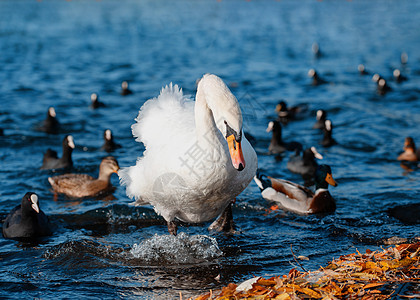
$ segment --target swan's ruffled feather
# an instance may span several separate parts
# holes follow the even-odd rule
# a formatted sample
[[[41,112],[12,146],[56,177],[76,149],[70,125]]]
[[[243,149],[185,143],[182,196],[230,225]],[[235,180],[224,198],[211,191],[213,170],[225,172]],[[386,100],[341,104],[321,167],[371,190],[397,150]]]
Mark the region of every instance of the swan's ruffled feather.
[[[142,106],[136,119],[136,123],[132,125],[132,132],[137,142],[142,142],[148,150],[151,147],[159,147],[167,145],[173,140],[178,140],[183,137],[178,134],[188,133],[195,128],[194,113],[193,115],[194,103],[189,97],[183,95],[182,89],[171,83],[162,89],[159,96],[149,100]],[[175,131],[178,135],[174,135]]]
[[[127,187],[127,196],[138,200],[136,204],[140,204],[141,200],[141,195],[144,194],[153,183],[150,179],[156,179],[156,174],[162,174],[173,171],[181,161],[174,159],[186,152],[185,147],[191,143],[191,137],[194,136],[195,127],[194,112],[194,102],[188,97],[183,94],[182,90],[178,86],[171,83],[163,88],[159,96],[146,101],[140,110],[136,119],[136,123],[132,125],[132,132],[137,142],[142,142],[145,146],[146,150],[144,151],[143,156],[138,158],[135,166],[123,168],[119,171],[120,183]],[[131,182],[133,178],[137,179],[135,183]]]

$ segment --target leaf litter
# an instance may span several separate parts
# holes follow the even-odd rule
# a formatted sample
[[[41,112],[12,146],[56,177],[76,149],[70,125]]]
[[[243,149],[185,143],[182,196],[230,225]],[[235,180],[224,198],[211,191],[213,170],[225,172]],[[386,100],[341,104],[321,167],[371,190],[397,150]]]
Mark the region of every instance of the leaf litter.
[[[314,271],[299,272],[295,267],[286,275],[272,277],[267,279],[258,276],[248,280],[239,285],[231,283],[217,291],[211,291],[193,299],[197,300],[220,299],[279,299],[283,300],[296,299],[389,299],[395,296],[407,299],[420,299],[420,294],[400,295],[402,287],[410,284],[420,286],[420,242],[399,245],[376,251],[367,250],[363,254],[356,250],[356,253],[341,256],[337,259],[332,260],[327,266]]]

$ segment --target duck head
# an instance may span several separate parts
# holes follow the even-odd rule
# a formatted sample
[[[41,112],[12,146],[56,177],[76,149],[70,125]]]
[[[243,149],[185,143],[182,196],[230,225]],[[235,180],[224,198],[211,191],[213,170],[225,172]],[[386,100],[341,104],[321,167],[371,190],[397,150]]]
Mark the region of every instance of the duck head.
[[[119,165],[116,159],[112,156],[108,156],[108,157],[103,158],[99,167],[99,174],[98,179],[109,182],[112,174],[114,173],[118,174],[118,170],[120,169]]]
[[[103,159],[100,165],[100,173],[104,173],[108,174],[117,173],[120,168],[118,163],[116,159],[112,156],[108,156]]]
[[[29,208],[29,207],[37,213],[41,212],[40,211],[38,203],[38,197],[35,193],[31,192],[29,192],[25,194],[25,195],[22,199],[22,208],[28,207],[27,211]]]
[[[75,147],[73,136],[69,135],[65,137],[63,141],[63,147],[65,148],[69,147],[72,151]]]
[[[211,111],[216,126],[223,135],[228,143],[229,151],[233,166],[236,170],[241,171],[245,168],[245,160],[243,154],[241,145],[243,134],[243,120],[241,111],[237,100],[223,81],[218,76],[210,74],[205,74],[198,83],[197,92],[197,97],[204,98],[208,107]]]
[[[326,165],[322,164],[324,165],[319,165],[316,171],[315,175],[315,179],[316,189],[322,188],[324,189],[328,189],[329,184],[335,187],[338,185],[334,179],[333,180],[331,168],[329,165]]]
[[[278,113],[283,111],[284,112],[288,110],[287,103],[286,105],[285,101],[280,101],[277,105],[275,111]]]
[[[321,110],[317,110],[316,115],[316,120],[318,121],[322,121],[326,120],[327,114],[325,110],[319,109]]]
[[[104,132],[104,140],[107,141],[112,141],[113,139],[112,133],[110,129],[106,129]]]
[[[313,145],[311,148],[307,148],[303,153],[303,159],[306,160],[312,160],[313,158],[322,159],[323,159],[323,157],[317,150]]]
[[[50,118],[56,118],[56,112],[54,108],[55,107],[49,107],[47,114],[47,117]]]
[[[415,143],[412,137],[406,137],[405,140],[403,150],[406,151],[412,152],[414,153],[416,148]]]

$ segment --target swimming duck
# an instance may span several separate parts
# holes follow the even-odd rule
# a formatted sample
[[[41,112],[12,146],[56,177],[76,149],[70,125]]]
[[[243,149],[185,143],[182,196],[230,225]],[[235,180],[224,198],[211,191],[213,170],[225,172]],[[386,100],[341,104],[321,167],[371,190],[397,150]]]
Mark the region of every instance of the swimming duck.
[[[323,133],[323,138],[320,142],[321,145],[325,147],[329,147],[337,143],[333,137],[332,136],[333,126],[331,121],[329,120],[325,120],[324,124]]]
[[[60,126],[56,116],[56,112],[54,108],[55,107],[49,107],[49,108],[47,112],[47,116],[43,123],[40,127],[39,130],[48,133],[53,134],[57,134],[59,131],[59,126]]]
[[[378,82],[377,85],[377,89],[378,93],[382,95],[392,90],[392,89],[387,83],[385,79],[381,78]]]
[[[412,137],[406,137],[404,143],[404,145],[403,150],[405,151],[398,156],[397,160],[404,161],[410,161],[415,162],[420,160],[420,148],[416,150],[415,142],[414,141]]]
[[[28,192],[23,197],[20,205],[16,206],[8,215],[4,221],[2,231],[5,238],[17,239],[22,238],[32,238],[44,236],[48,236],[52,234],[50,223],[48,218],[40,208],[38,196],[32,192]]]
[[[400,83],[404,81],[408,80],[408,78],[406,76],[402,75],[400,70],[399,69],[395,69],[393,72],[394,80],[398,83]]]
[[[319,109],[321,110],[317,110],[316,115],[316,121],[314,125],[313,124],[313,129],[324,129],[325,125],[325,121],[327,118],[327,113],[325,110]]]
[[[326,165],[319,165],[315,174],[315,179],[316,189],[315,193],[305,187],[289,181],[281,179],[277,179],[260,174],[258,174],[253,178],[261,190],[263,198],[268,200],[275,201],[282,209],[301,214],[326,213],[335,211],[336,207],[336,203],[334,199],[328,191],[328,183],[334,187],[338,185],[333,178],[330,166]]]
[[[58,158],[57,152],[48,148],[43,158],[43,163],[40,169],[51,169],[68,168],[73,166],[72,158],[71,156],[72,152],[75,147],[73,138],[71,135],[67,135],[63,140],[62,145],[63,152],[61,158]]]
[[[284,142],[282,138],[282,127],[279,121],[275,120],[276,121],[270,121],[266,130],[266,132],[272,132],[272,137],[270,142],[269,149],[270,154],[277,154],[282,153],[286,151],[291,151],[302,150],[302,145],[298,142],[293,141],[291,142]]]
[[[308,76],[312,78],[312,85],[314,86],[321,85],[327,83],[327,81],[326,81],[319,77],[319,76],[315,69],[310,69],[308,72]]]
[[[294,119],[299,113],[301,113],[307,109],[308,108],[304,105],[298,105],[290,107],[287,106],[286,102],[282,100],[277,104],[276,109],[275,109],[278,115],[278,118],[281,123],[286,124],[290,121]]]
[[[102,147],[101,146],[101,150],[103,150],[107,152],[111,152],[115,150],[116,149],[121,148],[122,146],[114,142],[112,133],[110,129],[106,129],[104,132],[104,143]]]
[[[168,231],[175,236],[178,228],[173,219],[191,223],[206,222],[220,216],[209,228],[216,230],[230,230],[232,218],[231,203],[247,186],[255,174],[257,167],[257,155],[243,133],[243,122],[241,110],[238,101],[223,81],[217,75],[205,74],[198,83],[195,102],[184,96],[181,89],[176,85],[171,84],[162,89],[159,97],[148,100],[141,108],[132,130],[137,142],[143,142],[146,149],[134,166],[123,168],[119,171],[120,183],[125,186],[127,195],[135,198],[135,205],[152,204],[156,210],[168,223]]]
[[[103,158],[99,167],[99,174],[98,178],[93,178],[92,176],[85,174],[66,174],[47,178],[52,187],[54,192],[64,194],[70,197],[78,198],[98,196],[97,195],[111,191],[112,187],[110,181],[111,173],[118,173],[119,167],[117,160],[111,156]]]
[[[297,174],[301,174],[305,182],[305,186],[310,184],[310,180],[314,178],[315,174],[318,164],[315,158],[319,159],[323,159],[323,156],[317,151],[315,147],[311,147],[304,150],[301,157],[299,152],[296,152],[296,154],[290,158],[287,164],[287,168],[292,172]]]
[[[96,93],[92,93],[91,96],[91,101],[90,108],[95,109],[99,108],[100,107],[105,107],[105,104],[104,103],[99,101],[99,97]]]
[[[120,94],[124,96],[129,95],[133,93],[129,88],[128,86],[128,82],[127,81],[123,81],[121,85],[121,89]]]

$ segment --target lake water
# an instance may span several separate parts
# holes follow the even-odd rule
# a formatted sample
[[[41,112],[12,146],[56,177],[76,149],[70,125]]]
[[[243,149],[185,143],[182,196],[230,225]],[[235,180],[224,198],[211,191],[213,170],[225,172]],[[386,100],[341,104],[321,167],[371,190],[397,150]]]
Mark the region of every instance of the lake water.
[[[42,207],[54,225],[54,235],[32,245],[0,238],[0,298],[137,298],[166,299],[192,296],[255,276],[285,275],[294,266],[291,245],[295,254],[309,257],[301,264],[308,270],[316,269],[339,255],[383,247],[386,239],[393,237],[412,239],[419,236],[420,223],[407,223],[392,217],[388,209],[403,205],[420,205],[420,170],[406,172],[396,160],[406,136],[412,136],[420,147],[420,2],[416,1],[154,1],[56,1],[2,0],[0,4],[0,128],[4,128],[4,136],[0,136],[0,218],[4,219],[27,191],[37,192]],[[172,82],[180,85],[187,94],[195,94],[195,81],[205,73],[214,73],[222,77],[239,100],[244,116],[245,130],[253,135],[260,168],[269,175],[302,183],[302,177],[287,171],[288,152],[279,160],[267,153],[270,136],[265,130],[268,122],[276,117],[274,109],[280,99],[285,99],[290,106],[306,102],[309,108],[307,115],[283,127],[284,139],[300,141],[307,147],[314,145],[324,157],[323,163],[331,165],[338,187],[329,189],[337,201],[337,212],[327,215],[300,216],[279,210],[269,211],[273,204],[264,200],[254,181],[238,198],[232,210],[239,234],[231,235],[208,233],[206,224],[199,226],[180,226],[177,239],[168,235],[165,223],[150,206],[132,207],[116,176],[111,177],[116,190],[113,197],[80,200],[54,199],[47,178],[61,172],[41,171],[42,157],[48,147],[61,154],[61,142],[64,134],[73,134],[76,146],[73,156],[74,171],[97,176],[99,161],[107,154],[100,150],[103,131],[109,127],[122,147],[113,153],[122,167],[132,165],[145,148],[132,137],[130,127],[141,105],[148,99],[158,95],[161,87]],[[313,129],[316,109],[325,109],[334,126],[334,136],[338,144],[330,148],[320,147],[321,134]],[[59,135],[51,135],[35,130],[44,118],[49,106],[54,106],[62,127]],[[393,90],[384,95],[378,94],[371,78],[376,71],[386,78]],[[312,87],[307,71],[313,67],[329,83]],[[91,92],[96,92],[106,107],[95,110],[89,109]],[[128,80],[134,94],[123,98],[119,93],[122,80]],[[398,67],[409,80],[399,84],[392,80],[392,70]],[[311,49],[314,42],[319,44],[323,56],[316,58]],[[361,62],[371,74],[362,77],[356,69]],[[402,66],[400,57],[403,52],[408,54],[408,62]]]

